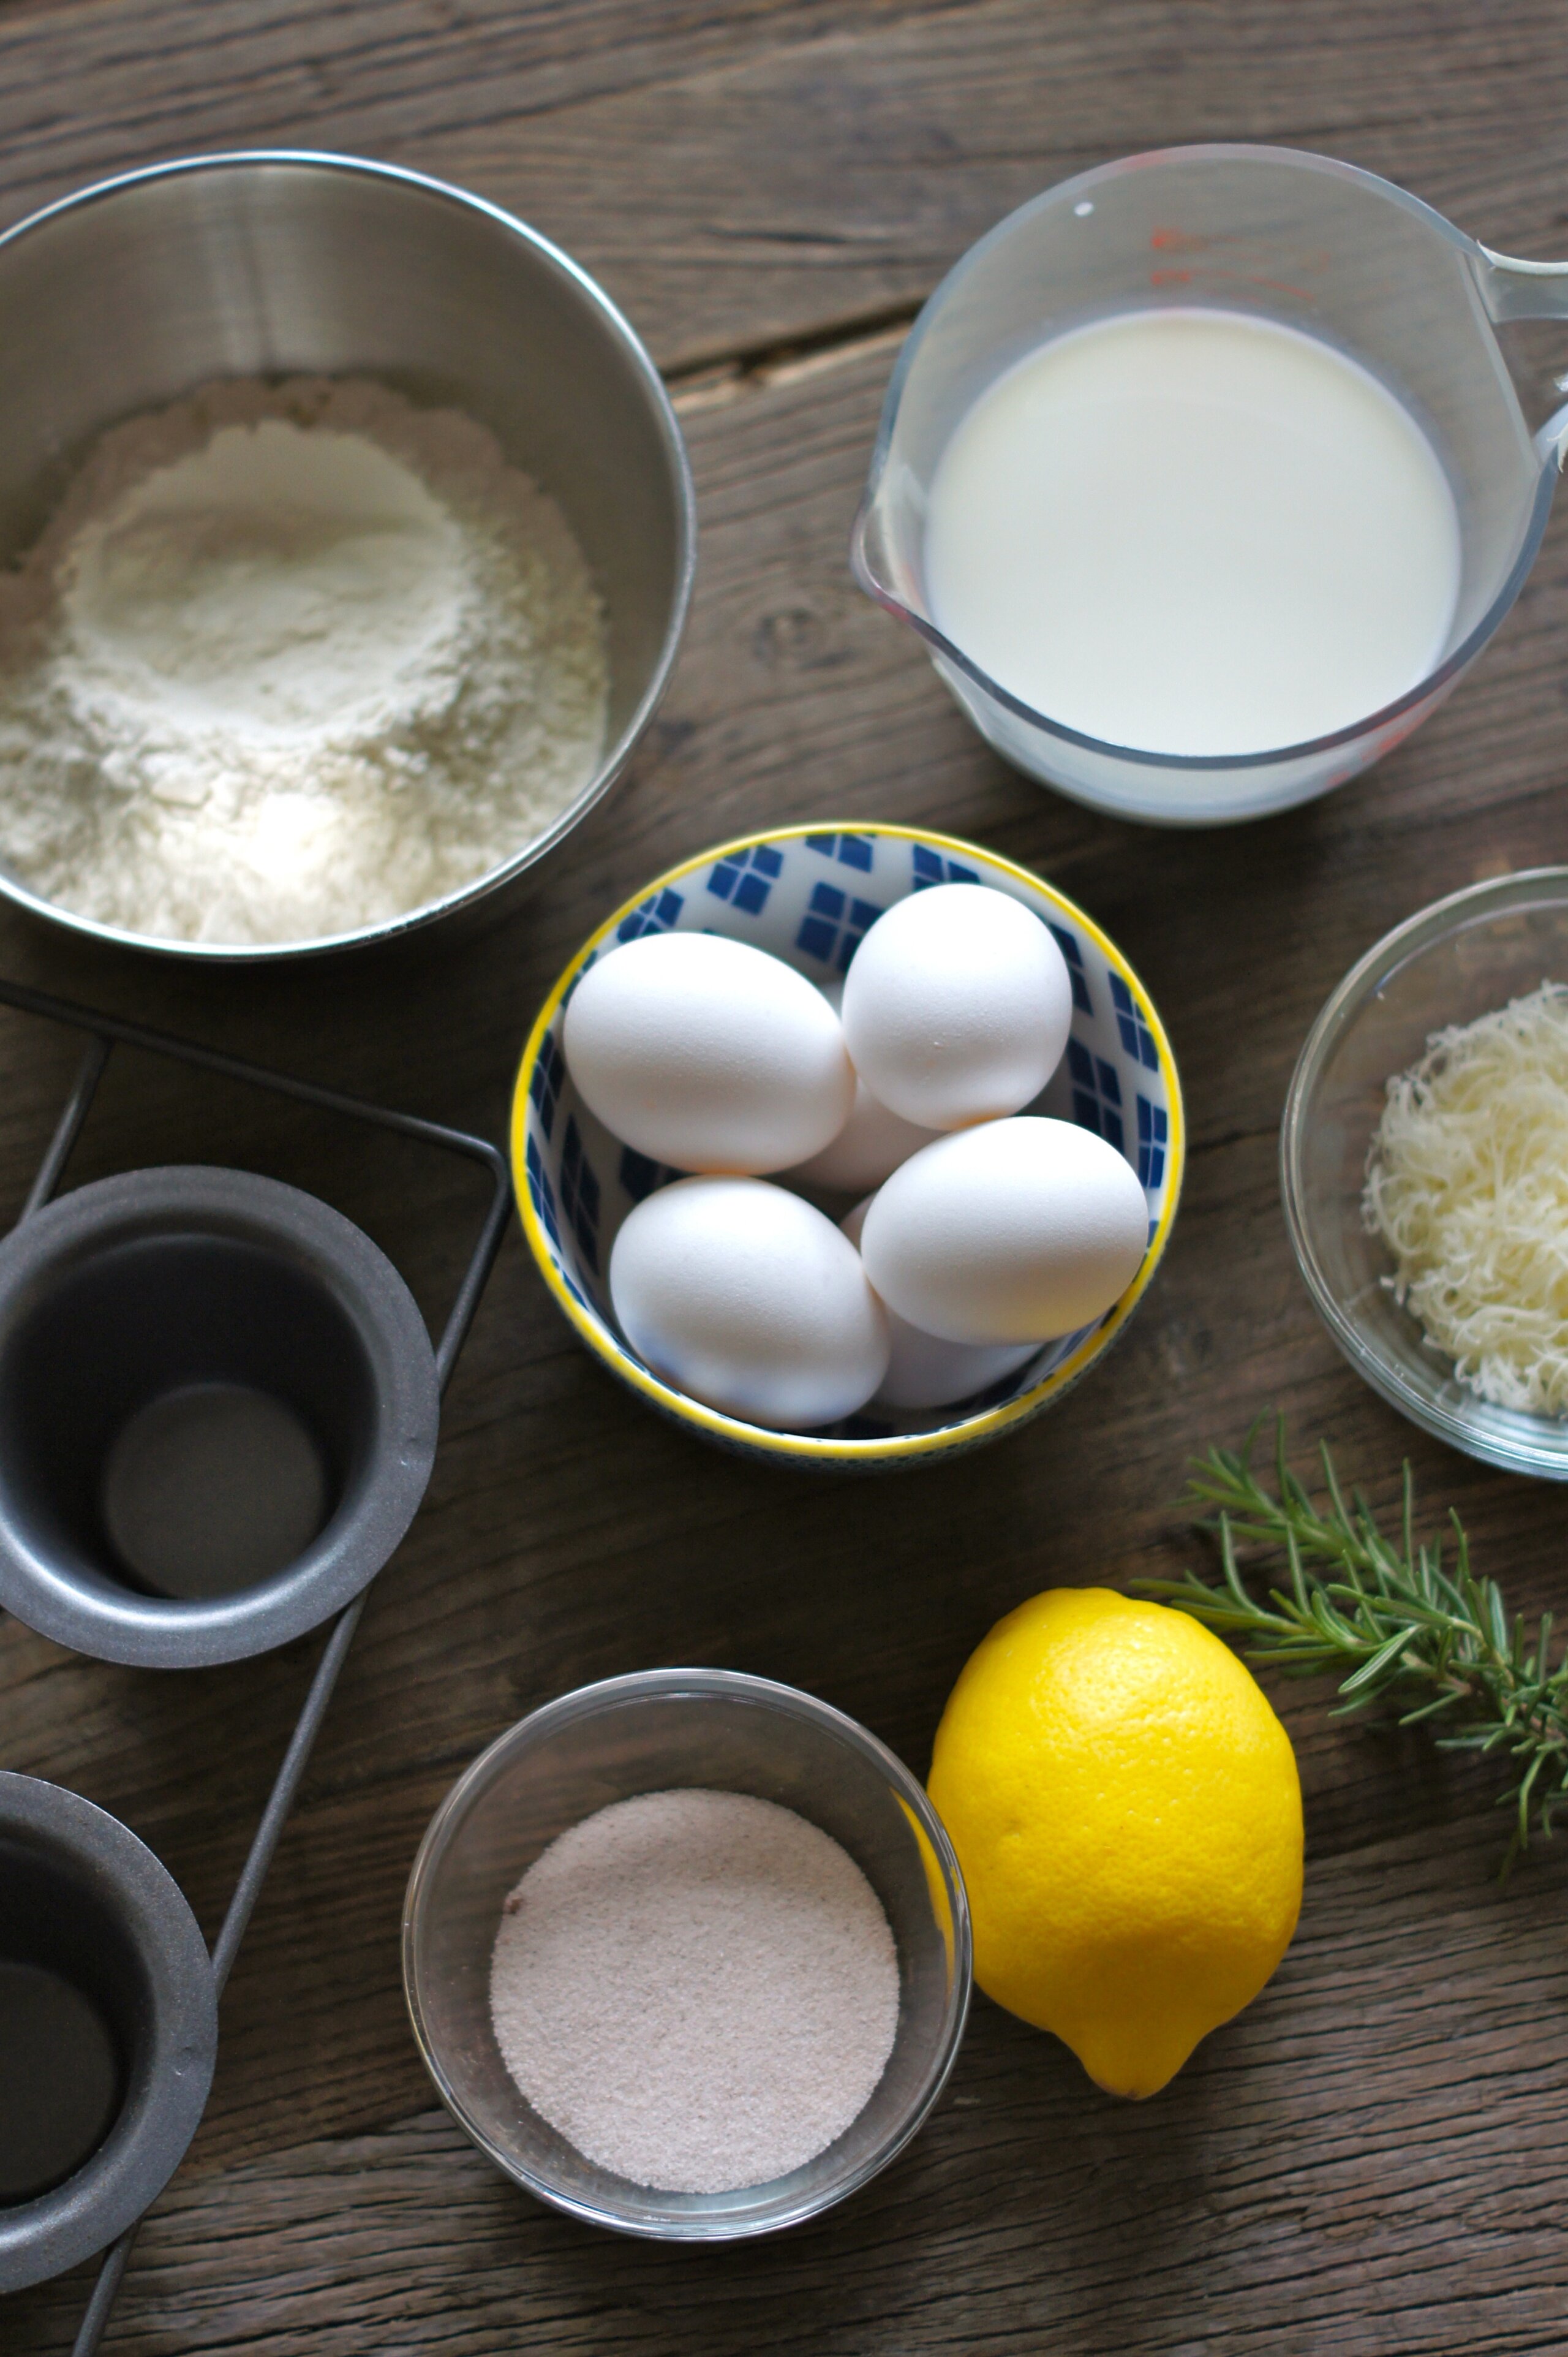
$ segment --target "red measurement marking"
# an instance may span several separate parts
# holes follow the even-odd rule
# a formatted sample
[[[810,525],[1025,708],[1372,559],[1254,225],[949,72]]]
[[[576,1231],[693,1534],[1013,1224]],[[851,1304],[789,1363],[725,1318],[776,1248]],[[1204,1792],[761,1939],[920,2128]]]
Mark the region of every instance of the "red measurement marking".
[[[1375,760],[1383,759],[1409,737],[1424,716],[1424,710],[1418,710],[1414,715],[1400,723],[1392,725],[1379,732],[1376,741]]]
[[[1208,238],[1187,232],[1176,227],[1155,228],[1151,234],[1150,242],[1152,250],[1193,253],[1206,251],[1211,242]]]
[[[1204,267],[1197,271],[1182,268],[1166,268],[1152,271],[1148,277],[1152,287],[1192,284],[1199,276],[1208,281],[1226,281],[1283,294],[1307,304],[1315,299],[1309,291],[1289,284],[1250,274],[1216,267]]]

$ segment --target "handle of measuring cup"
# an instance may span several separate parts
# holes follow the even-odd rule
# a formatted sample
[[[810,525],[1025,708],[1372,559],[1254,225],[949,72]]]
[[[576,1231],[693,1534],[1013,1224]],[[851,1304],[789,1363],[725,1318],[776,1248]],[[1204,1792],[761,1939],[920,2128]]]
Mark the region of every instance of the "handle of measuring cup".
[[[1568,319],[1568,262],[1537,262],[1510,257],[1481,246],[1480,290],[1491,320],[1499,325],[1523,320]],[[1568,461],[1568,408],[1567,404],[1548,418],[1534,437],[1543,458],[1562,469]],[[1558,389],[1568,393],[1567,376],[1558,379]]]

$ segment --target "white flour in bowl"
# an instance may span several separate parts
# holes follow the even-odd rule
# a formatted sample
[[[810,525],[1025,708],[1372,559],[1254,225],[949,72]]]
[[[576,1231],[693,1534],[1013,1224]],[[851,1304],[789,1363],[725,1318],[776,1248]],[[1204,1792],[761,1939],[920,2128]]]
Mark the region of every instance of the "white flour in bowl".
[[[603,745],[607,684],[603,615],[583,556],[562,514],[476,422],[452,410],[423,410],[371,380],[297,379],[273,388],[250,380],[220,383],[105,434],[24,565],[0,580],[0,859],[33,893],[67,909],[143,936],[224,945],[313,941],[398,917],[470,882],[535,839],[588,783]]]

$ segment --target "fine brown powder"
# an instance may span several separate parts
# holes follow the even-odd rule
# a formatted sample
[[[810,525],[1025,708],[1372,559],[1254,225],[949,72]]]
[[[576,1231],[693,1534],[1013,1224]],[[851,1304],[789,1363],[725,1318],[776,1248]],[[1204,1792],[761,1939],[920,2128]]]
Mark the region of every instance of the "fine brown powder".
[[[792,1811],[749,1795],[697,1789],[649,1793],[604,1808],[558,1837],[530,1867],[507,1900],[492,1956],[490,2010],[506,2067],[532,2106],[589,2159],[622,2177],[660,2190],[714,2194],[768,2181],[812,2159],[851,2126],[875,2089],[892,2049],[898,2011],[898,1958],[886,1918],[870,1883],[839,1844]]]

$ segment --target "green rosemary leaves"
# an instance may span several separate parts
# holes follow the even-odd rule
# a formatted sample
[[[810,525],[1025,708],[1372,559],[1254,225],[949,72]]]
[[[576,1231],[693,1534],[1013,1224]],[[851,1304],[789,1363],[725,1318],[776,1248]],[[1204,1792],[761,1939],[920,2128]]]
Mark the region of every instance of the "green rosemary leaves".
[[[1442,1541],[1417,1544],[1413,1531],[1413,1489],[1407,1462],[1399,1543],[1389,1539],[1359,1493],[1347,1501],[1326,1446],[1319,1450],[1327,1501],[1321,1510],[1286,1462],[1284,1426],[1277,1422],[1273,1490],[1252,1469],[1256,1426],[1240,1454],[1216,1448],[1194,1464],[1185,1501],[1206,1510],[1198,1524],[1217,1538],[1221,1575],[1136,1582],[1140,1590],[1183,1610],[1243,1648],[1253,1661],[1298,1675],[1338,1674],[1341,1713],[1385,1703],[1399,1706],[1401,1726],[1430,1722],[1441,1748],[1504,1753],[1513,1773],[1500,1801],[1516,1808],[1516,1824],[1501,1873],[1528,1847],[1532,1821],[1546,1836],[1568,1803],[1568,1657],[1550,1665],[1551,1614],[1543,1614],[1532,1641],[1494,1580],[1472,1573],[1465,1531],[1453,1515],[1454,1557],[1446,1568]],[[1284,1577],[1262,1601],[1249,1590],[1237,1552],[1254,1545],[1283,1552]]]

